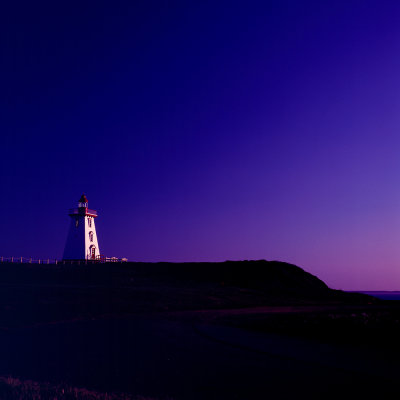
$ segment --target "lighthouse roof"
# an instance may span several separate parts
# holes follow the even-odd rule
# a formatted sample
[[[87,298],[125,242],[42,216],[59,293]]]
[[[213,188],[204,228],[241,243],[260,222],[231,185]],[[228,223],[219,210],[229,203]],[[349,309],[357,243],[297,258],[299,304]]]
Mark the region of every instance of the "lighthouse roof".
[[[80,203],[87,203],[88,201],[87,196],[86,198],[85,194],[82,194],[81,198],[79,200]]]

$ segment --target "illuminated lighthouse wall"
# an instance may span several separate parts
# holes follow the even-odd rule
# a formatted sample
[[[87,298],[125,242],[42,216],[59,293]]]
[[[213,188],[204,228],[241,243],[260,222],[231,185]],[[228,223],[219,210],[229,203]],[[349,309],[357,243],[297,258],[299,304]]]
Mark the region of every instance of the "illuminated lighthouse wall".
[[[91,260],[99,258],[100,252],[95,225],[95,219],[97,216],[97,211],[88,209],[88,201],[85,195],[82,195],[78,204],[78,208],[72,209],[69,211],[70,221],[70,225],[66,243],[63,256],[63,260]]]

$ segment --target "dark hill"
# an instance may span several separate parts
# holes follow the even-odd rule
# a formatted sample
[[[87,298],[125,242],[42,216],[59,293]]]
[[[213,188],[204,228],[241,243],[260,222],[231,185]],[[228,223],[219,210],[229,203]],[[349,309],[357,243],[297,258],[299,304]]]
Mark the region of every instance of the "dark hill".
[[[228,261],[221,263],[212,262],[196,263],[161,263],[149,264],[135,263],[125,264],[135,273],[143,276],[156,277],[163,277],[164,279],[185,281],[212,282],[236,286],[245,287],[268,288],[272,289],[295,288],[298,290],[307,290],[320,292],[329,290],[326,284],[313,275],[294,265],[282,262],[260,260],[258,261]]]
[[[25,324],[74,318],[85,318],[103,315],[119,315],[130,313],[210,309],[241,308],[276,305],[355,304],[365,304],[377,301],[372,297],[354,293],[348,293],[331,289],[322,281],[294,265],[281,262],[259,260],[261,261],[229,261],[221,263],[128,263],[44,265],[24,264],[0,264],[0,321],[3,326],[16,323]]]
[[[302,387],[305,395],[319,383],[315,392],[323,399],[328,389],[344,375],[353,383],[356,373],[337,364],[334,346],[328,353],[318,340],[336,342],[344,338],[346,345],[351,337],[357,345],[362,337],[368,345],[377,335],[379,343],[387,341],[388,333],[393,332],[391,343],[398,343],[398,314],[380,306],[360,305],[373,301],[372,297],[331,290],[321,280],[293,265],[262,260],[218,263],[131,263],[43,265],[25,264],[0,264],[0,325],[1,341],[0,376],[9,376],[57,385],[61,382],[71,385],[109,393],[119,392],[138,393],[176,399],[197,398],[259,398],[261,393],[276,393],[279,399],[289,376],[296,376],[290,398],[299,393]],[[265,342],[272,351],[258,351],[257,343],[265,332]],[[313,358],[302,358],[309,347],[309,337],[318,343],[311,348]],[[363,386],[357,382],[353,386],[369,388],[369,382],[375,375],[368,375]],[[4,385],[0,390],[0,398],[12,398]],[[224,336],[233,327],[242,328],[231,336]],[[323,363],[327,356],[332,359],[332,366]],[[321,368],[328,377],[321,383]],[[245,330],[257,331],[256,336],[250,335]],[[342,384],[337,391],[341,393],[346,389]],[[307,341],[298,341],[297,337],[306,337]],[[377,387],[381,388],[385,382],[378,381]],[[43,393],[40,398],[51,398]],[[370,321],[371,329],[365,334]]]
[[[121,265],[127,275],[174,283],[198,286],[207,283],[217,284],[220,288],[226,286],[256,290],[275,303],[287,303],[305,300],[314,301],[334,301],[366,304],[377,300],[372,297],[357,293],[350,293],[331,289],[320,279],[295,265],[279,261],[253,260],[243,261],[208,262],[190,263],[129,263]]]
[[[1,283],[5,284],[52,285],[94,285],[118,287],[134,287],[141,282],[148,284],[152,282],[166,285],[191,286],[200,287],[205,284],[214,284],[220,287],[229,286],[241,288],[257,289],[264,292],[281,296],[288,293],[301,297],[310,298],[335,295],[338,291],[333,291],[322,281],[315,276],[294,265],[282,262],[261,260],[257,261],[228,261],[224,262],[172,263],[163,262],[157,263],[139,263],[75,264],[42,265],[32,264],[0,264],[0,273]]]

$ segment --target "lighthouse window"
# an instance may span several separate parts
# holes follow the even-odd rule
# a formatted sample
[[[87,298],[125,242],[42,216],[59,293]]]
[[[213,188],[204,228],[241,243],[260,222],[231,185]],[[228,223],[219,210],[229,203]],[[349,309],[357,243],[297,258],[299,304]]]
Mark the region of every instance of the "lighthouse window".
[[[89,233],[89,238],[92,243],[93,241],[93,233],[91,230]]]
[[[91,227],[92,225],[92,223],[91,218],[88,218],[88,226]]]

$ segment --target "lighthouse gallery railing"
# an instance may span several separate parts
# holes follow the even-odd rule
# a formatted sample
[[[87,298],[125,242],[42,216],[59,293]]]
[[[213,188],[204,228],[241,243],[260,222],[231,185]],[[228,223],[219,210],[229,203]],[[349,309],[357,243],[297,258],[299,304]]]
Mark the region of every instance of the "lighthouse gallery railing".
[[[83,215],[87,214],[97,216],[97,211],[86,208],[74,208],[69,210],[69,215],[75,215],[73,214],[79,215]]]

